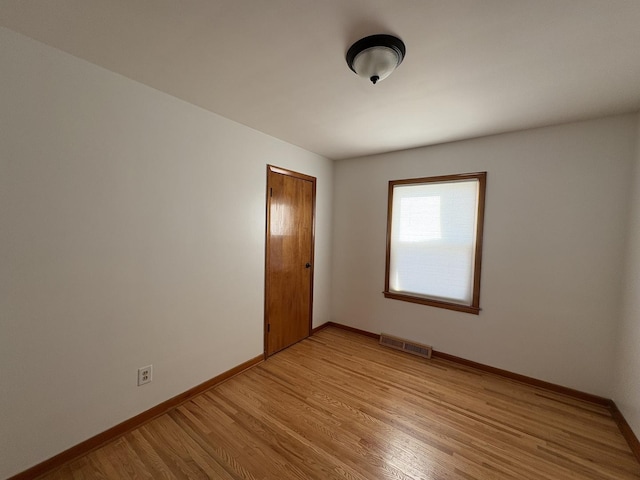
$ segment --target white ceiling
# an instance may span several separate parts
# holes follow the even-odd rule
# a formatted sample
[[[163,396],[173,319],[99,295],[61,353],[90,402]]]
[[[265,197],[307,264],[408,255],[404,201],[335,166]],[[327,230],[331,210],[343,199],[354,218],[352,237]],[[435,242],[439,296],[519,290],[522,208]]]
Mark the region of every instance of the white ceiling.
[[[606,115],[640,110],[640,0],[102,0],[1,0],[0,24],[16,31],[236,121],[329,158],[340,159]],[[404,40],[408,51],[404,62],[390,78],[375,86],[351,73],[343,57],[348,47],[360,37],[380,33],[395,34]]]

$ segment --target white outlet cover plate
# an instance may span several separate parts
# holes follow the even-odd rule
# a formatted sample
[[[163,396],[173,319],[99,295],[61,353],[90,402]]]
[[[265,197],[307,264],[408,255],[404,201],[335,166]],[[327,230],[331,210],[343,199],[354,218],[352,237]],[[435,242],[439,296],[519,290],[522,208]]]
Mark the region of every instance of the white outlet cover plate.
[[[152,365],[142,367],[138,369],[138,386],[140,386],[151,382],[152,380]]]

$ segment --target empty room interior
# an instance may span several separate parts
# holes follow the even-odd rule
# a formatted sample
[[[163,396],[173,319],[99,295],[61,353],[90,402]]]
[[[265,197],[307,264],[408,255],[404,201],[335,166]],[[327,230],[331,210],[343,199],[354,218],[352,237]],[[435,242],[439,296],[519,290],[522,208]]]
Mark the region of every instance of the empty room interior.
[[[210,0],[161,1],[3,0],[0,4],[0,478],[443,479],[640,479],[640,2],[632,0],[395,0]]]

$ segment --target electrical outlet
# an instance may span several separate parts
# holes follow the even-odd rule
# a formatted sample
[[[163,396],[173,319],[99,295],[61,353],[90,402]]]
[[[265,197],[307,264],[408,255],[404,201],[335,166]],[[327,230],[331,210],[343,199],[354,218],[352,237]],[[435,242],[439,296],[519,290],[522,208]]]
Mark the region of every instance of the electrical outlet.
[[[151,382],[152,380],[152,365],[142,367],[138,369],[138,386],[140,386]]]

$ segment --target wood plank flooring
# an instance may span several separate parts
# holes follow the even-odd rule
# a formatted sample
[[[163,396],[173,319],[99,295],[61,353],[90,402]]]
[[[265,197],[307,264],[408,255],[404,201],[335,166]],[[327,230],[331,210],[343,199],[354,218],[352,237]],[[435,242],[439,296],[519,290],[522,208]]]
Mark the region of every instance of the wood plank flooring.
[[[376,479],[546,479],[550,480],[607,479],[615,480],[640,479],[640,467],[606,408],[482,372],[441,359],[425,360],[379,346],[374,339],[329,327],[115,441],[40,478],[49,479],[343,479],[355,480]]]

